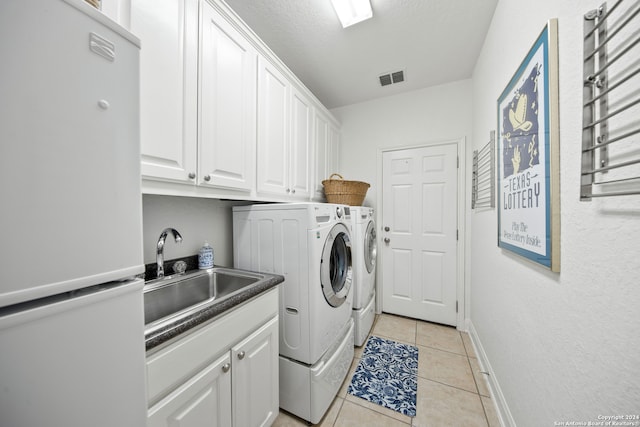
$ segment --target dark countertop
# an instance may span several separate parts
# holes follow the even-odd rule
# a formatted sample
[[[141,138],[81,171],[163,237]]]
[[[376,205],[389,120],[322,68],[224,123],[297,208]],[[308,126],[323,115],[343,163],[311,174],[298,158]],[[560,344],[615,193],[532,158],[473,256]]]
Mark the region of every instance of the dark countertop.
[[[249,286],[244,290],[238,294],[219,301],[215,301],[210,305],[204,307],[200,310],[191,314],[186,317],[179,318],[174,322],[170,322],[161,328],[149,332],[145,331],[145,344],[147,353],[170,340],[183,334],[226,312],[259,295],[273,288],[284,281],[284,276],[278,275],[259,273],[265,275],[265,279],[258,282],[254,285]]]

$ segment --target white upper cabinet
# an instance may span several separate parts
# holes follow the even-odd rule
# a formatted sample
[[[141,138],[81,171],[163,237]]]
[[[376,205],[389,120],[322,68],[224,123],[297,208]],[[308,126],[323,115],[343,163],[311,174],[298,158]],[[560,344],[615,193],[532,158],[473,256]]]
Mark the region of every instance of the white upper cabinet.
[[[313,146],[313,129],[314,109],[311,105],[311,102],[299,91],[292,87],[291,94],[291,102],[290,127],[291,131],[290,138],[290,186],[292,193],[298,197],[310,198],[311,194],[311,183],[313,175],[313,170],[311,166],[311,162]]]
[[[219,0],[131,0],[131,29],[141,40],[141,168],[143,193],[269,201],[321,200],[323,195],[320,181],[335,171],[337,166],[332,163],[336,152],[331,132],[339,129],[330,114],[271,51],[237,16],[225,3]],[[314,123],[319,116],[323,118],[322,131]],[[317,137],[322,140],[316,148]]]
[[[328,142],[329,146],[328,151],[328,165],[327,163],[328,175],[339,172],[340,166],[340,131],[338,127],[332,123],[329,123],[328,132]]]
[[[325,199],[322,180],[327,179],[332,172],[329,171],[328,163],[329,157],[329,127],[328,120],[321,114],[318,111],[315,116],[315,166],[314,170],[315,180],[315,186],[314,199],[318,201],[324,201]]]
[[[290,193],[289,180],[289,132],[288,125],[290,89],[289,84],[285,76],[266,59],[260,57],[258,63],[258,134],[257,189],[260,194],[269,193],[282,196]]]
[[[189,174],[195,178],[196,169],[197,125],[197,110],[198,0],[168,0],[160,2],[153,0],[131,0],[131,29],[141,40],[140,67],[141,171],[143,177],[179,182],[193,182]]]
[[[208,3],[203,1],[201,10],[200,33],[200,97],[199,120],[199,153],[198,184],[232,188],[251,191],[255,179],[256,107],[256,88],[257,52],[245,37],[241,34]]]
[[[282,72],[261,56],[259,60],[258,81],[258,151],[257,170],[258,178],[257,189],[259,195],[272,194],[281,198],[310,199],[311,172],[310,163],[313,142],[312,136],[313,108],[310,102],[293,86]]]
[[[244,36],[205,0],[174,0],[159,2],[148,0],[132,0],[131,30],[141,38],[145,48],[141,58],[141,169],[144,180],[160,181],[242,191],[245,195],[255,187],[256,68],[257,52]]]
[[[335,124],[324,114],[316,110],[315,119],[315,148],[314,189],[313,199],[319,201],[326,201],[322,181],[329,178],[331,174],[339,172],[339,163],[338,165],[340,135],[339,130]]]

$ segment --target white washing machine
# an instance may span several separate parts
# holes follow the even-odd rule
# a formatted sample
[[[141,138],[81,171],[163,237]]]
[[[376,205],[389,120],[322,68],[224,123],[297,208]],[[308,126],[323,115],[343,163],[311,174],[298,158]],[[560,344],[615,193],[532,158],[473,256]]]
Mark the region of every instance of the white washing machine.
[[[312,203],[293,203],[289,204],[265,204],[233,207],[234,267],[243,269],[280,274],[286,278],[281,286],[279,314],[280,390],[280,407],[312,423],[318,423],[332,402],[346,376],[354,355],[352,309],[352,264],[350,207],[332,204]]]
[[[362,346],[368,335],[375,319],[375,279],[377,248],[376,235],[376,227],[374,219],[374,209],[367,207],[351,207],[350,211],[352,223],[353,282],[353,306],[352,315],[355,324],[354,335],[354,345]]]

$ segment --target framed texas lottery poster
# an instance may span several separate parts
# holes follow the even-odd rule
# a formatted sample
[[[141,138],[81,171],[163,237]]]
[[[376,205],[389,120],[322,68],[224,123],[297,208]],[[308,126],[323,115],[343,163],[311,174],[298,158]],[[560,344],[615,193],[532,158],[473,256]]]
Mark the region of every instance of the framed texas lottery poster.
[[[558,64],[557,19],[549,21],[508,84],[498,99],[498,145],[497,149],[498,167],[498,246],[546,267],[555,272],[560,272],[559,132],[558,123]]]

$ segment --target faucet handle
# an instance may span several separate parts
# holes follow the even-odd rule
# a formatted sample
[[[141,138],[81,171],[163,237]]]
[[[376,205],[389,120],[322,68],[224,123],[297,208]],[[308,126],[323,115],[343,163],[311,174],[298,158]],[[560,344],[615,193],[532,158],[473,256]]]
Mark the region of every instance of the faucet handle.
[[[187,265],[185,261],[176,261],[178,262],[174,263],[173,268],[174,273],[179,274],[181,274],[185,272],[187,267]]]

